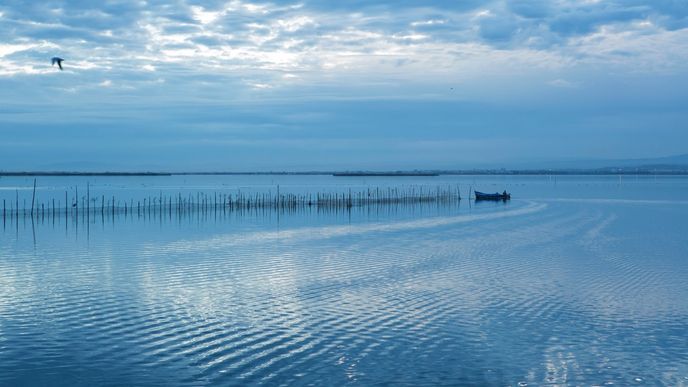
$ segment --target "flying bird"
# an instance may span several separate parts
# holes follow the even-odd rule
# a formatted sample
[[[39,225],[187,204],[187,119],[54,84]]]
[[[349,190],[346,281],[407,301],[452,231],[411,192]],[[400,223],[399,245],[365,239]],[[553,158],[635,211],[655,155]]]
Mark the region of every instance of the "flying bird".
[[[62,63],[64,60],[64,59],[57,57],[53,57],[51,61],[53,66],[57,63],[58,66],[60,70],[63,70]]]

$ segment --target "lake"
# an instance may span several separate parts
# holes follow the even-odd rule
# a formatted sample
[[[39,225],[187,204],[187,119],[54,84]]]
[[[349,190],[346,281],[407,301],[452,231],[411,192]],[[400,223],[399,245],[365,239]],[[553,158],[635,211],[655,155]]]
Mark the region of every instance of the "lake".
[[[35,201],[49,208],[34,215],[4,214],[0,236],[0,385],[92,386],[97,385],[455,385],[520,386],[559,385],[688,385],[688,178],[665,176],[458,176],[412,177],[255,176],[151,176],[147,177],[38,177]],[[342,193],[370,190],[426,190],[447,187],[461,193],[462,201],[320,208],[188,211],[165,211],[123,214],[118,206],[164,195],[171,197],[221,196],[240,193],[275,194],[278,185],[281,194]],[[7,209],[29,207],[33,196],[33,177],[1,177],[0,197]],[[93,208],[76,216],[49,212],[54,199],[58,209],[82,200],[87,188],[94,207],[114,196],[119,209],[113,214]],[[472,190],[491,192],[507,190],[513,194],[510,202],[475,202],[467,198]]]

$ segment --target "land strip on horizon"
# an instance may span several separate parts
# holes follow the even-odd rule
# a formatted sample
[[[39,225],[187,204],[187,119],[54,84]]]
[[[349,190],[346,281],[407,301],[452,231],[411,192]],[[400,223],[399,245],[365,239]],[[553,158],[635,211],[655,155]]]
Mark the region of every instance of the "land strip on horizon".
[[[128,172],[114,171],[92,172],[70,171],[0,171],[0,177],[35,176],[157,176],[202,175],[330,175],[340,177],[394,177],[456,175],[688,175],[688,166],[658,166],[656,167],[621,168],[571,169],[478,169],[456,170],[406,170],[384,171],[257,171],[253,172],[243,171],[218,171],[174,172]]]

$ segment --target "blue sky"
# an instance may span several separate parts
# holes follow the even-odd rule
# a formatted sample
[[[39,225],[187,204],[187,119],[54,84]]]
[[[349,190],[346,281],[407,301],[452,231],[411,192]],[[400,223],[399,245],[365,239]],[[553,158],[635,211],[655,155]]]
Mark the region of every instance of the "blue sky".
[[[257,170],[459,168],[482,166],[515,166],[552,160],[646,158],[688,152],[688,3],[684,0],[611,0],[430,1],[406,0],[266,2],[226,1],[8,1],[0,4],[0,170],[50,169]],[[64,57],[64,72],[49,64],[52,56]]]

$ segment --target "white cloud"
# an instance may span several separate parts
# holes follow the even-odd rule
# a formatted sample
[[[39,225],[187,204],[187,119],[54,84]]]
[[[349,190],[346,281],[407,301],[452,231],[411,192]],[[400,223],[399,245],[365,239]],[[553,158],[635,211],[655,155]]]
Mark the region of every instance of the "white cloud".
[[[409,33],[411,34],[401,35],[394,35],[393,37],[396,39],[407,40],[414,41],[418,41],[426,39],[430,38],[429,37],[428,35],[415,33]]]
[[[239,4],[241,8],[251,13],[262,14],[266,14],[270,12],[269,7],[270,6],[257,4],[249,3],[242,3],[238,1],[232,1],[232,4]]]
[[[643,30],[648,27],[643,27],[642,31],[632,28],[632,25],[603,26],[591,34],[570,39],[567,47],[573,55],[577,56],[580,63],[589,63],[622,69],[632,73],[641,72],[660,72],[685,71],[688,63],[688,47],[685,43],[688,39],[688,29],[669,31],[657,28],[650,34]]]
[[[192,17],[197,20],[203,24],[210,24],[216,21],[224,12],[218,11],[206,11],[203,7],[199,6],[192,6],[191,9],[192,13]]]
[[[440,19],[428,19],[430,20],[416,21],[415,21],[409,24],[413,27],[425,26],[442,25],[446,23],[446,20]]]
[[[0,44],[0,57],[8,56],[16,52],[24,51],[36,47],[36,44]]]
[[[579,87],[578,83],[573,82],[563,79],[556,79],[549,82],[548,83],[550,86],[562,88],[575,88]]]
[[[59,47],[55,44],[44,41],[40,42],[27,43],[7,44],[0,44],[0,58],[4,57],[20,52],[29,50],[38,49],[57,48]]]
[[[273,86],[269,84],[265,83],[257,83],[249,82],[248,84],[254,89],[264,90],[265,89],[269,89],[273,88]]]
[[[311,18],[307,16],[299,16],[284,20],[278,20],[276,24],[282,29],[288,32],[295,32],[307,26],[317,26],[316,22]]]
[[[490,17],[495,15],[489,10],[480,10],[476,12],[473,14],[474,18],[477,18]]]
[[[453,10],[447,6],[429,4],[422,8],[314,8],[305,3],[282,5],[232,0],[216,7],[194,5],[177,8],[187,14],[171,14],[170,9],[148,4],[134,7],[137,11],[125,14],[131,19],[113,22],[112,16],[122,16],[93,9],[81,13],[109,21],[105,30],[100,23],[90,26],[81,19],[70,18],[77,12],[66,5],[60,14],[48,9],[49,18],[22,9],[21,32],[8,34],[9,28],[0,29],[0,57],[5,58],[1,68],[4,75],[41,73],[40,66],[46,56],[63,52],[72,71],[116,71],[110,77],[126,77],[126,71],[167,72],[171,66],[185,74],[239,76],[244,72],[260,71],[273,84],[286,81],[282,74],[289,72],[311,79],[330,76],[335,72],[374,77],[389,75],[416,80],[440,78],[448,73],[461,77],[479,75],[480,69],[501,66],[512,71],[519,65],[526,71],[539,68],[573,68],[580,65],[604,67],[614,66],[615,71],[682,71],[688,62],[688,49],[685,45],[686,29],[668,29],[661,26],[669,16],[646,13],[641,17],[625,16],[631,9],[619,16],[615,13],[592,15],[603,4],[547,3],[530,2],[540,13],[519,9],[523,13],[540,16],[521,17],[501,2],[479,3],[480,7]],[[45,30],[51,31],[50,39],[26,37]],[[571,32],[567,23],[578,23],[583,32]],[[567,11],[565,20],[556,13],[557,9]],[[424,28],[432,26],[449,26],[453,28]],[[585,33],[595,23],[603,24]],[[607,24],[595,19],[608,18]],[[623,16],[630,20],[616,21]]]

